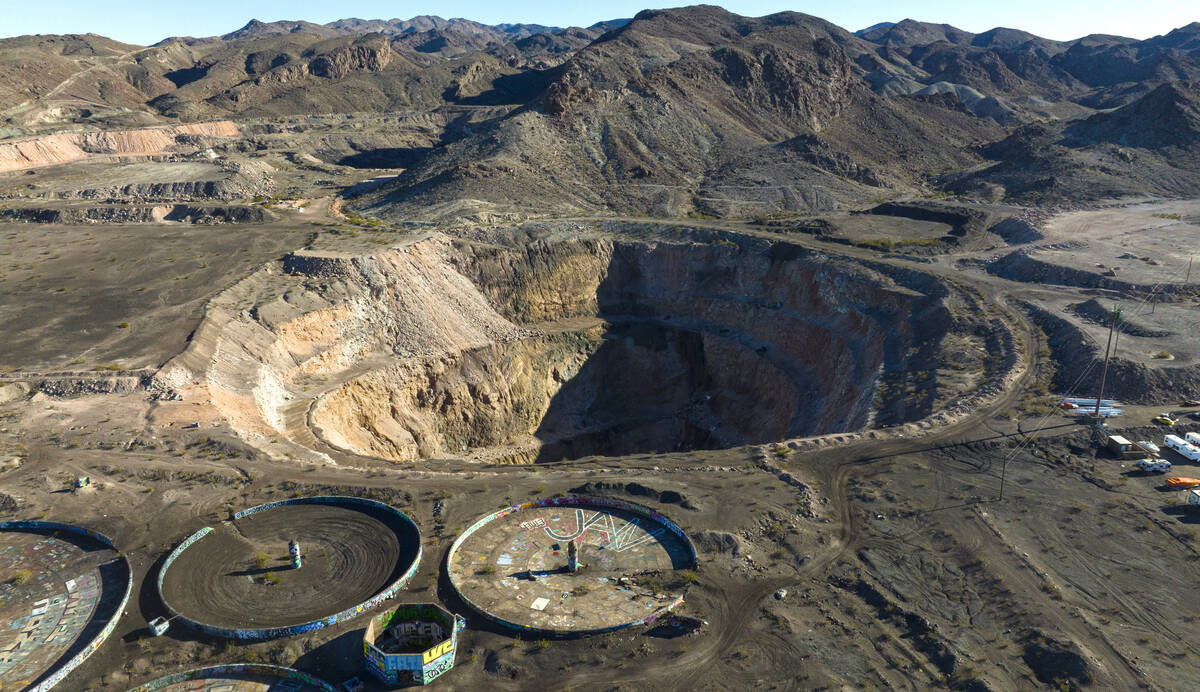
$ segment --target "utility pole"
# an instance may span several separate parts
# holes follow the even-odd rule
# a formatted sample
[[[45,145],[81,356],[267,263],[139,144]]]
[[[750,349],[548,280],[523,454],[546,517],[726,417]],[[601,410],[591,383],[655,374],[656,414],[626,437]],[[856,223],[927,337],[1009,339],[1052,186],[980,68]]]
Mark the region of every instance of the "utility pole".
[[[1006,454],[1002,460],[1002,466],[999,490],[997,501],[1002,503],[1003,499],[1003,495],[1005,487],[1006,469],[1009,456]],[[1018,431],[1020,431],[1020,424],[1018,420]]]
[[[1119,308],[1113,310],[1110,314],[1110,328],[1107,342],[1098,395],[1095,410],[1095,416],[1097,425],[1099,424],[1101,403],[1104,389],[1115,328],[1121,316],[1121,311]]]

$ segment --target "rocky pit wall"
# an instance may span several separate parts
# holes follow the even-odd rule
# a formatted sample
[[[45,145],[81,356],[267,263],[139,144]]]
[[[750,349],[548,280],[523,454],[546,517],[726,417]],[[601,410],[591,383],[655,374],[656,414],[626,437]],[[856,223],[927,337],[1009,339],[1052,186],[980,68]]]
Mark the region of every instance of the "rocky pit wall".
[[[331,378],[345,377],[367,363],[385,364],[400,358],[423,359],[518,339],[523,333],[494,312],[471,283],[448,267],[441,255],[445,243],[433,240],[367,257],[340,257],[298,253],[288,256],[281,265],[269,265],[222,293],[207,307],[206,315],[185,351],[167,363],[154,378],[150,388],[166,398],[208,399],[247,441],[273,456],[302,455],[310,461],[329,462],[328,456],[303,448],[273,449],[266,442],[274,438],[294,439],[296,432],[285,424],[287,410],[312,398],[300,381],[319,387]]]
[[[394,461],[446,456],[523,462],[591,455],[728,447],[909,422],[932,414],[934,402],[912,407],[912,390],[880,385],[898,377],[937,391],[943,362],[932,356],[948,331],[985,329],[950,318],[946,288],[925,274],[883,266],[874,268],[789,246],[758,241],[701,243],[624,241],[611,238],[508,238],[506,242],[467,242],[436,235],[365,258],[299,251],[234,287],[215,300],[187,350],[157,373],[150,389],[213,402],[246,440],[269,454],[330,462],[321,445]],[[269,448],[278,438],[293,449]]]
[[[61,164],[81,160],[93,155],[148,155],[161,153],[178,144],[181,137],[193,136],[216,137],[234,137],[239,135],[238,127],[229,121],[211,122],[132,130],[64,133],[0,142],[0,173]]]

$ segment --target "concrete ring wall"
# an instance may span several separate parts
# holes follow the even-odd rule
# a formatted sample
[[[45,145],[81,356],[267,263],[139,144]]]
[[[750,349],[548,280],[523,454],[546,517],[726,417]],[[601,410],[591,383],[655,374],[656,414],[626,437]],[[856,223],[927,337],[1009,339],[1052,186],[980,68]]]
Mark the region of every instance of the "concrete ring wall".
[[[163,593],[164,578],[172,563],[189,547],[213,531],[212,527],[204,527],[187,538],[169,554],[160,569],[157,578],[157,588],[159,597],[172,619],[186,626],[211,636],[239,640],[263,640],[295,635],[333,625],[350,619],[377,606],[385,600],[393,598],[397,592],[407,584],[416,573],[423,555],[420,530],[416,523],[404,513],[384,503],[368,499],[345,496],[315,496],[277,501],[252,507],[235,513],[232,518],[236,520],[250,515],[288,505],[323,504],[338,506],[355,505],[366,506],[390,513],[410,526],[418,537],[417,552],[409,569],[394,582],[367,601],[327,617],[291,626],[255,629],[238,629],[221,627],[200,622],[183,616],[168,602]]]
[[[464,541],[487,524],[515,512],[538,507],[585,505],[618,509],[645,516],[660,524],[682,541],[688,550],[691,567],[698,565],[698,554],[694,544],[682,529],[668,518],[649,507],[626,501],[607,498],[576,496],[561,496],[534,500],[504,508],[480,518],[469,527],[455,540],[446,554],[445,563],[448,579],[456,595],[466,604],[490,621],[517,631],[559,638],[596,635],[651,623],[681,605],[684,599],[680,597],[643,618],[609,627],[584,630],[561,630],[538,628],[507,621],[474,602],[461,592],[450,573],[449,565]]]
[[[152,692],[180,682],[241,674],[273,675],[283,679],[299,681],[327,692],[338,692],[334,686],[318,678],[294,669],[266,664],[227,664],[187,670],[158,678],[131,689],[127,692]]]
[[[56,685],[85,661],[113,632],[127,605],[132,592],[133,580],[132,568],[126,556],[118,551],[127,576],[125,592],[113,616],[97,636],[81,651],[38,685],[28,689],[27,692],[46,692]],[[61,531],[86,536],[116,550],[112,540],[102,534],[82,527],[54,522],[32,521],[0,521],[0,530],[12,530],[31,529]]]

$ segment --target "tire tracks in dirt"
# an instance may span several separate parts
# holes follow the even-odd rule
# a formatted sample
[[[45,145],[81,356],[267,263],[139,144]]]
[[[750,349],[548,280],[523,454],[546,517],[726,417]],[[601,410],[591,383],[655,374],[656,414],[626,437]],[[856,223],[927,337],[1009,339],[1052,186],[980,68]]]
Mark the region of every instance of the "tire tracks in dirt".
[[[1012,323],[1019,325],[1023,349],[1024,370],[1005,392],[963,420],[921,437],[881,441],[866,441],[838,449],[841,456],[848,457],[824,466],[813,464],[836,518],[839,548],[814,563],[813,568],[821,568],[839,562],[849,561],[851,554],[865,545],[866,539],[859,515],[855,512],[847,490],[849,480],[883,459],[927,450],[934,443],[965,440],[973,431],[987,427],[988,419],[1010,407],[1036,377],[1039,361],[1036,329],[1024,315],[1005,310]],[[994,559],[989,560],[1001,578],[1014,592],[1034,594],[1040,615],[1058,626],[1079,644],[1089,648],[1101,661],[1101,666],[1111,677],[1114,689],[1134,689],[1147,685],[1144,677],[1112,644],[1103,633],[1083,617],[1073,617],[1044,593],[1028,565],[1015,565],[1003,556],[1013,547],[1000,536],[990,531],[984,533],[975,522],[962,522],[954,531],[957,539]],[[817,461],[830,454],[826,452],[817,454]],[[1001,297],[995,294],[993,298],[999,307]]]

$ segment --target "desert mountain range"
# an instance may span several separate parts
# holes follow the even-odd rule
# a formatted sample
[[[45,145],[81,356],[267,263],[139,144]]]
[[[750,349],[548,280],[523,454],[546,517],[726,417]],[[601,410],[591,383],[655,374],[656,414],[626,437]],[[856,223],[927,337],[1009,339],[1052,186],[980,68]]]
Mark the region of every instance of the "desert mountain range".
[[[144,48],[93,35],[25,36],[0,40],[0,136],[12,138],[68,129],[112,129],[225,119],[282,122],[297,115],[419,113],[428,117],[424,140],[398,147],[386,132],[366,133],[351,145],[360,157],[312,154],[335,163],[394,169],[395,179],[353,203],[377,216],[410,215],[467,201],[522,212],[582,212],[743,214],[768,210],[819,210],[909,192],[1040,203],[1133,195],[1180,195],[1200,192],[1200,22],[1143,41],[1103,34],[1058,42],[1006,27],[975,34],[951,26],[905,20],[852,33],[816,17],[790,11],[752,19],[711,6],[642,11],[633,18],[574,29],[522,24],[485,25],[461,19],[341,20],[323,25],[298,21],[258,22],[216,38],[173,37]]]

